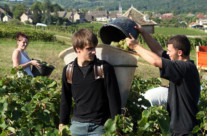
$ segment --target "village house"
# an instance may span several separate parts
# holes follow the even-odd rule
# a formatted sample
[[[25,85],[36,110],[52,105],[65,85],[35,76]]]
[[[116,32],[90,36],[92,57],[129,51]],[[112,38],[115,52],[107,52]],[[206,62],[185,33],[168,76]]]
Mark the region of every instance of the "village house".
[[[66,12],[65,16],[63,17],[66,18],[70,21],[68,22],[74,22],[74,13],[72,12]]]
[[[156,13],[152,12],[152,14],[151,18],[157,18],[161,19],[161,14],[160,13]]]
[[[203,19],[198,19],[197,22],[198,24],[203,26],[203,28],[207,28],[207,18],[201,18]]]
[[[0,6],[0,12],[5,13],[7,11],[3,10],[5,9]]]
[[[120,16],[120,15],[119,11],[109,11],[108,17],[110,18],[110,22],[111,21],[115,19]]]
[[[90,11],[90,10],[86,13],[85,18],[88,22],[96,21],[100,21],[105,22],[110,21],[108,19],[108,15],[107,10],[97,11],[98,10],[94,11]]]
[[[77,22],[80,23],[87,22],[85,21],[85,17],[84,13],[80,12],[73,11],[71,12],[63,11],[59,11],[57,12],[58,16],[58,17],[62,18],[66,18],[71,22],[75,22],[73,23]],[[50,14],[53,16],[56,14],[54,12]]]
[[[5,15],[3,18],[3,22],[6,22],[10,20],[11,18],[12,20],[12,17],[8,15]]]
[[[28,22],[31,23],[33,22],[32,15],[29,15],[25,13],[23,13],[20,17],[20,21],[24,23]]]
[[[191,13],[187,14],[187,17],[194,17],[196,15],[194,14]]]
[[[84,13],[78,12],[76,12],[73,16],[73,22],[77,22],[82,23],[86,22],[85,20],[85,16]]]
[[[197,22],[191,22],[189,25],[190,28],[195,28],[206,29],[207,27],[207,17],[205,17],[205,16],[200,14],[200,17],[202,18],[199,18],[195,21]]]
[[[58,17],[62,18],[66,18],[71,22],[73,22],[73,13],[72,12],[62,11],[58,11],[57,14]],[[55,14],[55,12],[52,12],[51,15],[54,16]]]
[[[173,13],[166,13],[161,15],[161,19],[163,20],[167,19],[170,20],[174,17]]]
[[[122,9],[121,5],[119,5],[119,9],[118,11],[114,11],[100,10],[102,11],[96,10],[92,11],[90,10],[84,14],[83,12],[74,11],[70,12],[64,11],[58,11],[57,14],[58,12],[58,17],[65,18],[67,18],[70,22],[79,23],[90,22],[94,21],[103,22],[108,22],[113,20],[122,15]],[[51,12],[51,15],[55,15],[54,11],[52,14]]]
[[[129,18],[133,18],[134,21],[139,24],[142,25],[143,28],[148,32],[153,34],[154,32],[154,27],[157,23],[152,20],[149,19],[149,16],[143,14],[132,6],[130,7],[132,8],[130,8],[122,15]]]
[[[117,18],[118,17],[122,16],[122,7],[120,1],[119,3],[119,10],[117,11],[109,11],[105,10],[99,11],[95,10],[97,11],[89,11],[87,12],[85,17],[87,21],[88,20],[89,22],[93,21],[104,22],[109,22]]]
[[[204,26],[199,24],[199,22],[197,21],[195,22],[191,22],[188,26],[191,28],[200,29],[204,29]]]
[[[197,14],[197,18],[200,19],[204,18],[204,15],[202,13],[198,13],[200,14]]]
[[[194,28],[192,27],[198,24],[195,22],[191,22],[191,24],[190,22],[188,26],[191,28]]]
[[[58,17],[64,18],[66,16],[67,12],[68,11],[58,11],[57,14]],[[55,14],[55,12],[52,12],[51,15],[54,16]]]

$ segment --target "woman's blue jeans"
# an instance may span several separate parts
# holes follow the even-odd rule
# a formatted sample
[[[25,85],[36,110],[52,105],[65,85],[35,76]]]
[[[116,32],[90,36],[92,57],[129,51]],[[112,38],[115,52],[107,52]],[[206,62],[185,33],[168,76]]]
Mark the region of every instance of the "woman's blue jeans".
[[[72,134],[72,136],[100,136],[104,134],[104,126],[95,124],[93,123],[84,123],[72,120],[71,123],[70,130]]]

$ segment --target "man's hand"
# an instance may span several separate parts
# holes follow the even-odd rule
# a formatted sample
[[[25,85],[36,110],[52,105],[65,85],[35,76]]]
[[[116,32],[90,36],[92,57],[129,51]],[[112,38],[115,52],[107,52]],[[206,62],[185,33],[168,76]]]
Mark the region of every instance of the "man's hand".
[[[142,34],[145,30],[142,28],[142,26],[137,23],[136,22],[137,26],[134,26],[134,30],[135,29],[140,33]]]
[[[129,32],[129,36],[132,38],[126,38],[126,41],[129,48],[134,50],[137,45],[138,47],[137,42],[131,34]]]
[[[59,124],[59,130],[62,131],[62,126],[64,126],[64,124]]]
[[[151,36],[148,32],[143,29],[141,25],[135,22],[137,26],[134,26],[134,30],[135,28],[142,36],[147,44],[151,51],[158,55],[160,57],[161,57],[164,50],[163,49],[161,45],[153,38]],[[132,19],[134,18],[130,17],[131,20],[134,20]],[[130,49],[130,46],[129,47]],[[140,52],[139,53],[140,55]]]
[[[65,125],[63,124],[59,124],[59,131],[62,136],[62,127]]]
[[[71,133],[69,129],[68,125],[63,124],[59,124],[59,134],[62,136],[67,134],[67,135],[71,136]],[[63,130],[64,130],[64,131],[63,132]]]
[[[132,17],[131,16],[128,18],[135,22],[137,26],[134,26],[134,30],[135,29],[140,33],[144,32],[145,31],[140,24],[136,23]]]

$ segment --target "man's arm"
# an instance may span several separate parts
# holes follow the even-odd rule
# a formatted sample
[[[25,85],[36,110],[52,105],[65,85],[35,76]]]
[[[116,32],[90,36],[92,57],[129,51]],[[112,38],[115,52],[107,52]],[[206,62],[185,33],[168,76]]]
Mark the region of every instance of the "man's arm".
[[[144,60],[148,62],[154,66],[161,68],[162,68],[162,60],[160,56],[151,51],[149,51],[138,44],[137,43],[137,42],[133,37],[131,34],[129,34],[131,38],[126,38],[126,41],[130,49],[132,49],[136,51]]]
[[[72,99],[71,88],[71,84],[67,83],[66,72],[66,66],[63,70],[62,75],[62,87],[61,92],[62,90],[61,96],[60,109],[60,113],[59,130],[61,130],[61,127],[64,125],[68,124],[69,120],[70,113],[71,109]]]
[[[138,31],[139,31],[141,35],[142,35],[148,46],[151,50],[153,52],[159,56],[161,57],[163,52],[163,48],[161,46],[155,39],[151,37],[151,35],[142,28],[141,25],[137,24],[138,26],[139,27],[135,26],[134,28]]]

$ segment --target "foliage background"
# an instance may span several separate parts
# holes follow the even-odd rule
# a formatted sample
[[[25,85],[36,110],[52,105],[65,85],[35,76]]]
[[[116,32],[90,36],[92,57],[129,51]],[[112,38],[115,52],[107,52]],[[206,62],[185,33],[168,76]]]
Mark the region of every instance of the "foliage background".
[[[187,13],[192,12],[190,13],[203,12],[207,12],[205,6],[206,8],[207,4],[205,0],[163,0],[158,2],[154,0],[118,0],[120,1],[112,0],[65,0],[51,0],[51,3],[57,3],[63,7],[67,9],[67,8],[86,9],[93,9],[100,8],[110,10],[118,10],[119,2],[121,2],[121,4],[124,10],[127,10],[132,5],[138,9],[142,11],[151,11],[165,13],[169,12],[173,12],[176,14],[183,13]],[[32,5],[32,4],[37,1],[29,0],[24,0],[25,5]],[[6,0],[0,2],[3,4],[8,4],[8,2],[6,2]],[[41,0],[39,1],[43,2],[46,0]]]

